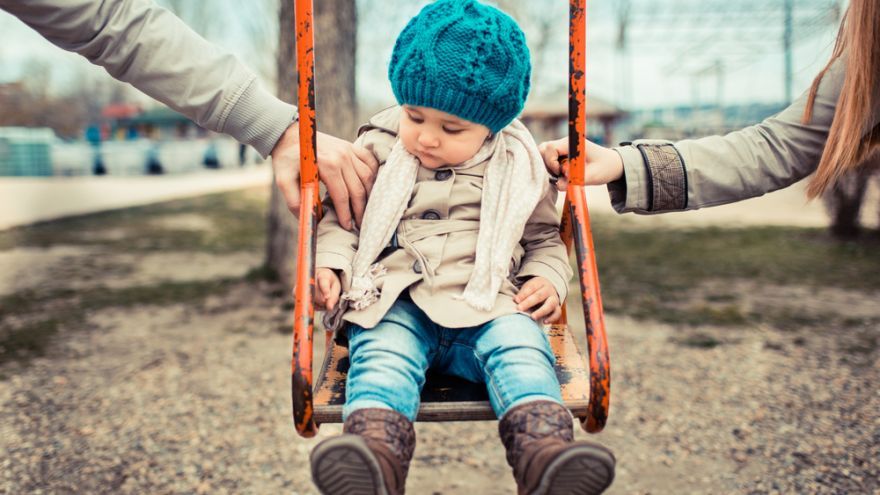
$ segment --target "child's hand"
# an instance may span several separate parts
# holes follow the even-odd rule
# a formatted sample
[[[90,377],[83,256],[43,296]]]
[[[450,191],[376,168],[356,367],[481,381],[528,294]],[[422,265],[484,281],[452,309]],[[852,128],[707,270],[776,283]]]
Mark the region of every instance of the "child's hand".
[[[514,297],[514,301],[517,305],[518,311],[527,311],[534,308],[536,310],[529,315],[536,321],[540,321],[543,317],[543,323],[547,324],[556,322],[560,318],[562,313],[559,299],[554,286],[545,278],[537,276],[528,280]]]
[[[341,289],[340,279],[333,269],[326,268],[316,268],[316,293],[315,304],[327,310],[332,310],[335,305],[339,300]]]

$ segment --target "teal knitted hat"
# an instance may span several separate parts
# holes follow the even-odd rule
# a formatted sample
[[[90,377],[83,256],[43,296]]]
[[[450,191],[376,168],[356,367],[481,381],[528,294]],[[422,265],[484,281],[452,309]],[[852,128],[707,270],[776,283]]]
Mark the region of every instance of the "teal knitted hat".
[[[472,0],[439,0],[424,7],[406,26],[397,38],[389,67],[389,78],[398,103],[434,108],[486,126],[494,133],[505,127],[522,111],[530,88],[530,57],[523,32],[512,18],[495,8]]]

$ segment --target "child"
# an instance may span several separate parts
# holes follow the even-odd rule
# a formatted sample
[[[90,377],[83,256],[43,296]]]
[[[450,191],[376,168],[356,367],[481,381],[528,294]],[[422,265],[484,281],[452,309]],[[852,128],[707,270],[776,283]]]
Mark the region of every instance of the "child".
[[[427,368],[486,384],[493,409],[500,419],[499,430],[520,493],[600,493],[613,481],[614,457],[606,448],[587,442],[573,442],[572,417],[562,403],[549,342],[539,323],[558,320],[571,271],[559,231],[556,197],[536,145],[525,127],[514,119],[521,111],[529,90],[530,63],[523,33],[508,15],[474,0],[440,0],[425,7],[402,31],[395,45],[388,73],[399,105],[378,113],[360,131],[359,144],[372,151],[382,163],[358,234],[341,229],[331,208],[318,226],[316,301],[327,308],[327,325],[348,338],[351,359],[344,410],[344,434],[321,442],[311,453],[313,481],[324,494],[371,493],[402,494],[416,441],[413,427]]]

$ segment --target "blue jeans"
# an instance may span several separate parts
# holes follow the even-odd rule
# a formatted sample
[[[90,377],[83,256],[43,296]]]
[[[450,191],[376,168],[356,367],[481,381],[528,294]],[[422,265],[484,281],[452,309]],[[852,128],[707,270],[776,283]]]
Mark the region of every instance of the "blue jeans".
[[[346,388],[346,401],[343,411],[344,417],[361,408],[382,408],[395,410],[411,420],[415,419],[419,408],[421,391],[425,381],[425,373],[429,369],[479,383],[486,383],[491,406],[499,419],[515,405],[535,400],[548,400],[562,403],[560,388],[554,369],[555,360],[547,337],[540,326],[528,316],[517,314],[504,316],[475,327],[451,329],[437,325],[409,299],[398,299],[376,327],[368,330],[353,324],[349,330],[350,366]]]

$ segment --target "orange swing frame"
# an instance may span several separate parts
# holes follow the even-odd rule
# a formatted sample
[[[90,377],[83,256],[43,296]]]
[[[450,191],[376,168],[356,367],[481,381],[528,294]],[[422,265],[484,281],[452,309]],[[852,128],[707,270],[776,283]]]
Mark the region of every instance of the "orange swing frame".
[[[586,431],[595,433],[602,430],[607,420],[610,400],[610,363],[597,269],[584,186],[586,116],[585,111],[585,62],[586,0],[570,0],[569,121],[569,184],[563,210],[561,234],[569,253],[573,247],[576,254],[588,349],[588,368],[568,328],[566,306],[560,322],[545,327],[558,362],[556,367],[565,404],[580,421]],[[313,9],[313,0],[293,0],[295,8],[301,177],[301,198],[296,279],[291,374],[293,420],[297,432],[304,437],[314,437],[321,423],[340,422],[347,365],[347,349],[334,344],[330,334],[326,334],[327,352],[319,381],[313,386],[313,341],[316,227],[321,214],[316,156],[316,132]],[[479,397],[479,387],[459,392],[468,388],[467,382],[432,378],[427,385],[417,420],[430,421],[480,420],[495,419],[487,399]]]

